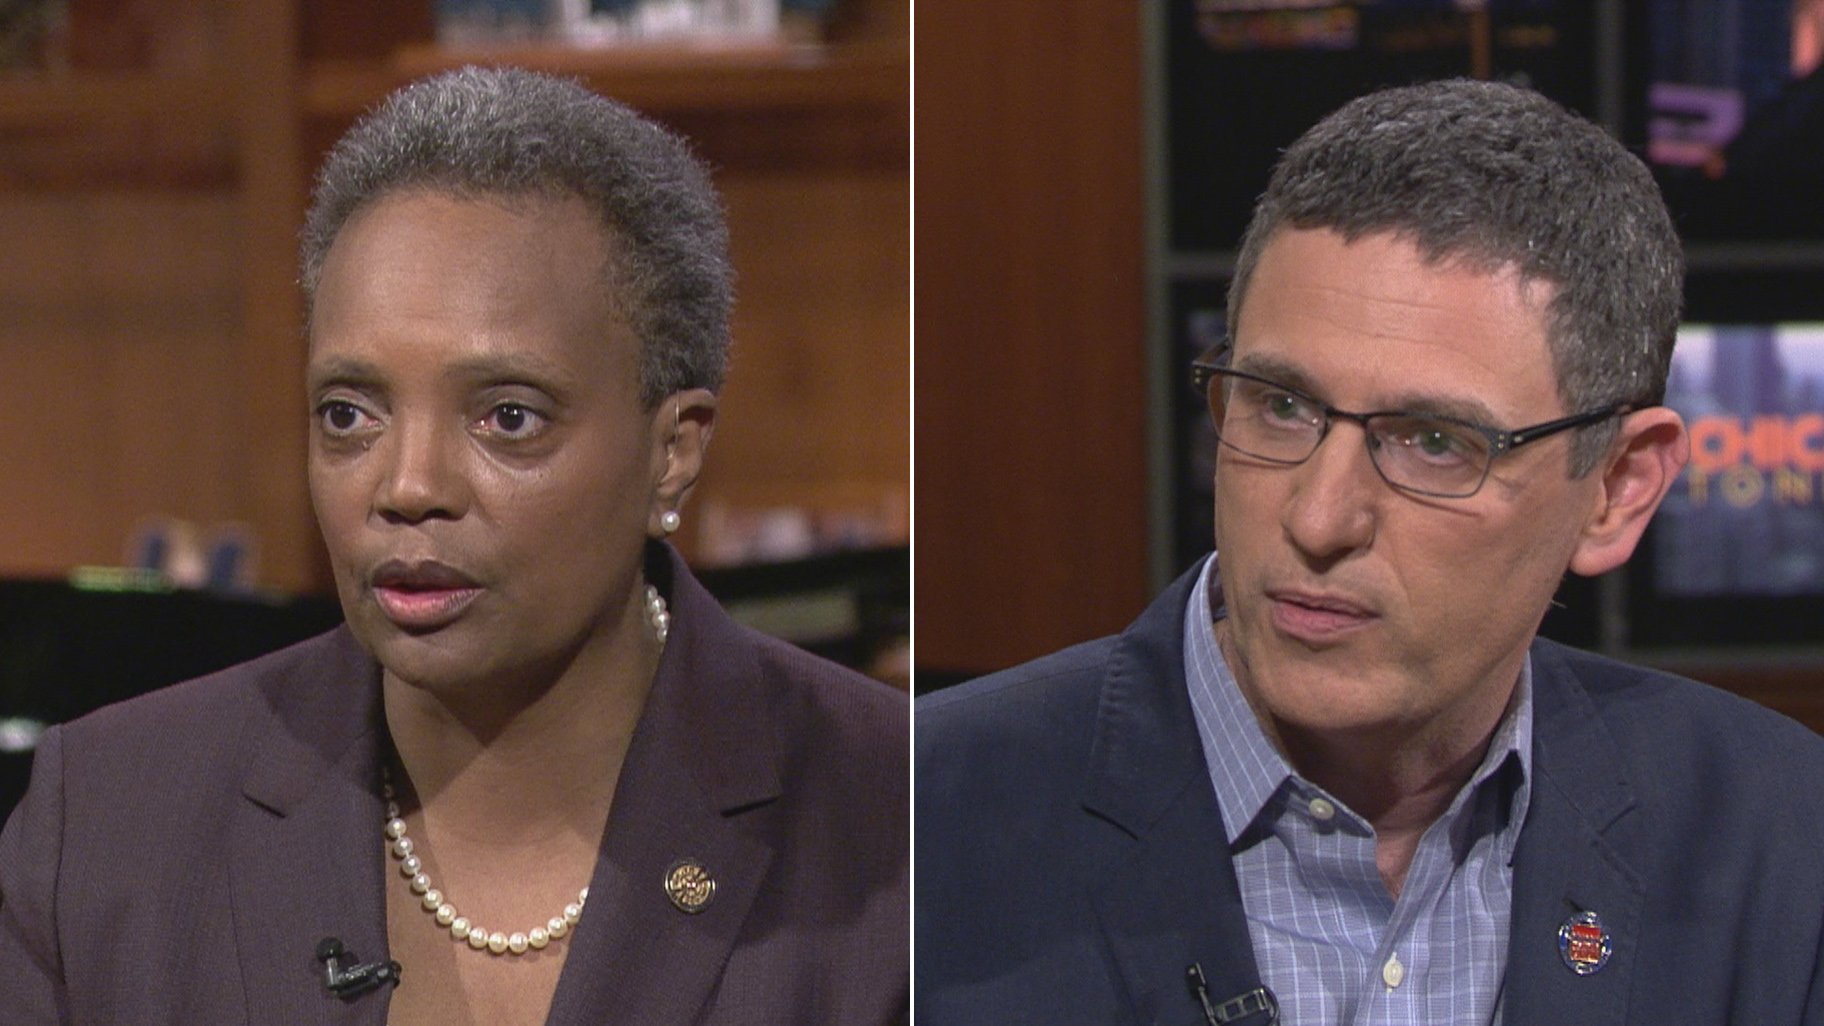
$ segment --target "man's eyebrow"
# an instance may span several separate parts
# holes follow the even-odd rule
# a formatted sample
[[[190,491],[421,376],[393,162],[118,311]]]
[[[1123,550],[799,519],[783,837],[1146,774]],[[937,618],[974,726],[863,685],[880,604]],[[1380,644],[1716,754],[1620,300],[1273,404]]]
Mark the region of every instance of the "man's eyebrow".
[[[1472,397],[1415,391],[1395,394],[1377,403],[1373,409],[1351,412],[1401,412],[1444,417],[1490,426],[1497,426],[1501,421],[1487,405]],[[1273,381],[1327,403],[1331,401],[1322,386],[1299,367],[1269,355],[1250,354],[1239,358],[1234,363],[1235,369]]]
[[[1236,370],[1260,377],[1322,400],[1321,390],[1314,380],[1301,369],[1275,357],[1257,354],[1249,354],[1233,359],[1231,366]]]
[[[1431,393],[1405,393],[1394,397],[1383,409],[1389,412],[1406,412],[1445,417],[1491,427],[1499,427],[1501,422],[1494,412],[1479,400],[1462,396]]]

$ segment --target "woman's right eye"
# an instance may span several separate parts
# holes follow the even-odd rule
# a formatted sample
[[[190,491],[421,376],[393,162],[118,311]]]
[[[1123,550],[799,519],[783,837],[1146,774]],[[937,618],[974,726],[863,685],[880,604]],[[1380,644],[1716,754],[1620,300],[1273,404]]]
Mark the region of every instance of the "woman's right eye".
[[[318,408],[318,417],[325,430],[332,435],[344,435],[352,433],[360,429],[368,418],[367,414],[354,404],[343,400],[330,400],[320,404]]]

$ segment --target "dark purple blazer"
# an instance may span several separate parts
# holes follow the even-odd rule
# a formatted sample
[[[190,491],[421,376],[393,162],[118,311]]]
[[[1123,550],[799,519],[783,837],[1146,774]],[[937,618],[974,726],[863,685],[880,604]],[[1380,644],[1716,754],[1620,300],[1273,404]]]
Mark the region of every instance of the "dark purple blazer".
[[[363,961],[386,957],[385,888],[399,883],[381,848],[379,668],[344,628],[253,662],[124,703],[47,732],[37,753],[30,791],[0,835],[0,1021],[10,1026],[45,1024],[384,1024],[388,990],[344,1001],[329,995],[314,950],[320,938],[337,936]],[[574,935],[548,1022],[873,1024],[904,1019],[908,1003],[908,698],[733,622],[673,556],[669,561],[672,632],[624,766],[590,888],[589,917]],[[694,915],[675,908],[662,886],[667,869],[686,857],[703,865],[717,883],[711,903]]]

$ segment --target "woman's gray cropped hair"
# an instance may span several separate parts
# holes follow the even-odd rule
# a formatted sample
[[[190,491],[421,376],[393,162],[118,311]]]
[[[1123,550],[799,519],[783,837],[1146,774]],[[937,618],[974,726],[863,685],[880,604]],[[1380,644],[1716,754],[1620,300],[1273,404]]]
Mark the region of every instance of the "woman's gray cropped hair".
[[[517,69],[468,67],[418,81],[394,93],[336,144],[318,175],[301,242],[301,283],[312,304],[326,254],[346,221],[365,204],[396,190],[426,188],[460,195],[579,196],[598,211],[613,253],[604,280],[641,342],[641,393],[649,408],[680,388],[720,388],[726,368],[733,278],[723,209],[706,172],[684,141],[628,108],[569,80]]]
[[[1570,414],[1622,401],[1640,407],[1662,402],[1682,300],[1683,262],[1680,244],[1656,184],[1644,164],[1599,127],[1531,91],[1496,83],[1454,80],[1386,90],[1352,101],[1311,129],[1283,154],[1244,237],[1229,300],[1229,332],[1233,338],[1250,276],[1271,236],[1282,227],[1335,230],[1349,239],[1386,231],[1410,240],[1429,260],[1464,260],[1486,269],[1514,265],[1525,279],[1553,285],[1545,326],[1561,399]],[[1572,449],[1571,472],[1579,477],[1597,465],[1615,435],[1615,420],[1580,431]]]

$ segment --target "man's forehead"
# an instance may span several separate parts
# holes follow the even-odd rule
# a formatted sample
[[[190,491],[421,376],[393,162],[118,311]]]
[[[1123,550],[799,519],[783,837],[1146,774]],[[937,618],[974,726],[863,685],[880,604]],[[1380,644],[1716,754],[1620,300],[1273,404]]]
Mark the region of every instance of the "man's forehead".
[[[1390,231],[1349,237],[1329,229],[1295,229],[1277,233],[1263,253],[1236,321],[1231,364],[1353,411],[1404,409],[1438,413],[1495,424],[1536,413],[1555,396],[1557,374],[1548,342],[1550,283],[1526,280],[1514,264],[1428,254],[1409,238]]]
[[[1481,399],[1467,390],[1454,390],[1448,387],[1422,387],[1404,383],[1368,393],[1366,401],[1374,408],[1351,411],[1356,412],[1404,411],[1446,416],[1493,426],[1500,424],[1501,418]],[[1280,384],[1327,403],[1333,401],[1342,382],[1326,381],[1327,374],[1306,368],[1300,361],[1271,352],[1250,352],[1236,355],[1230,363],[1234,368]]]

